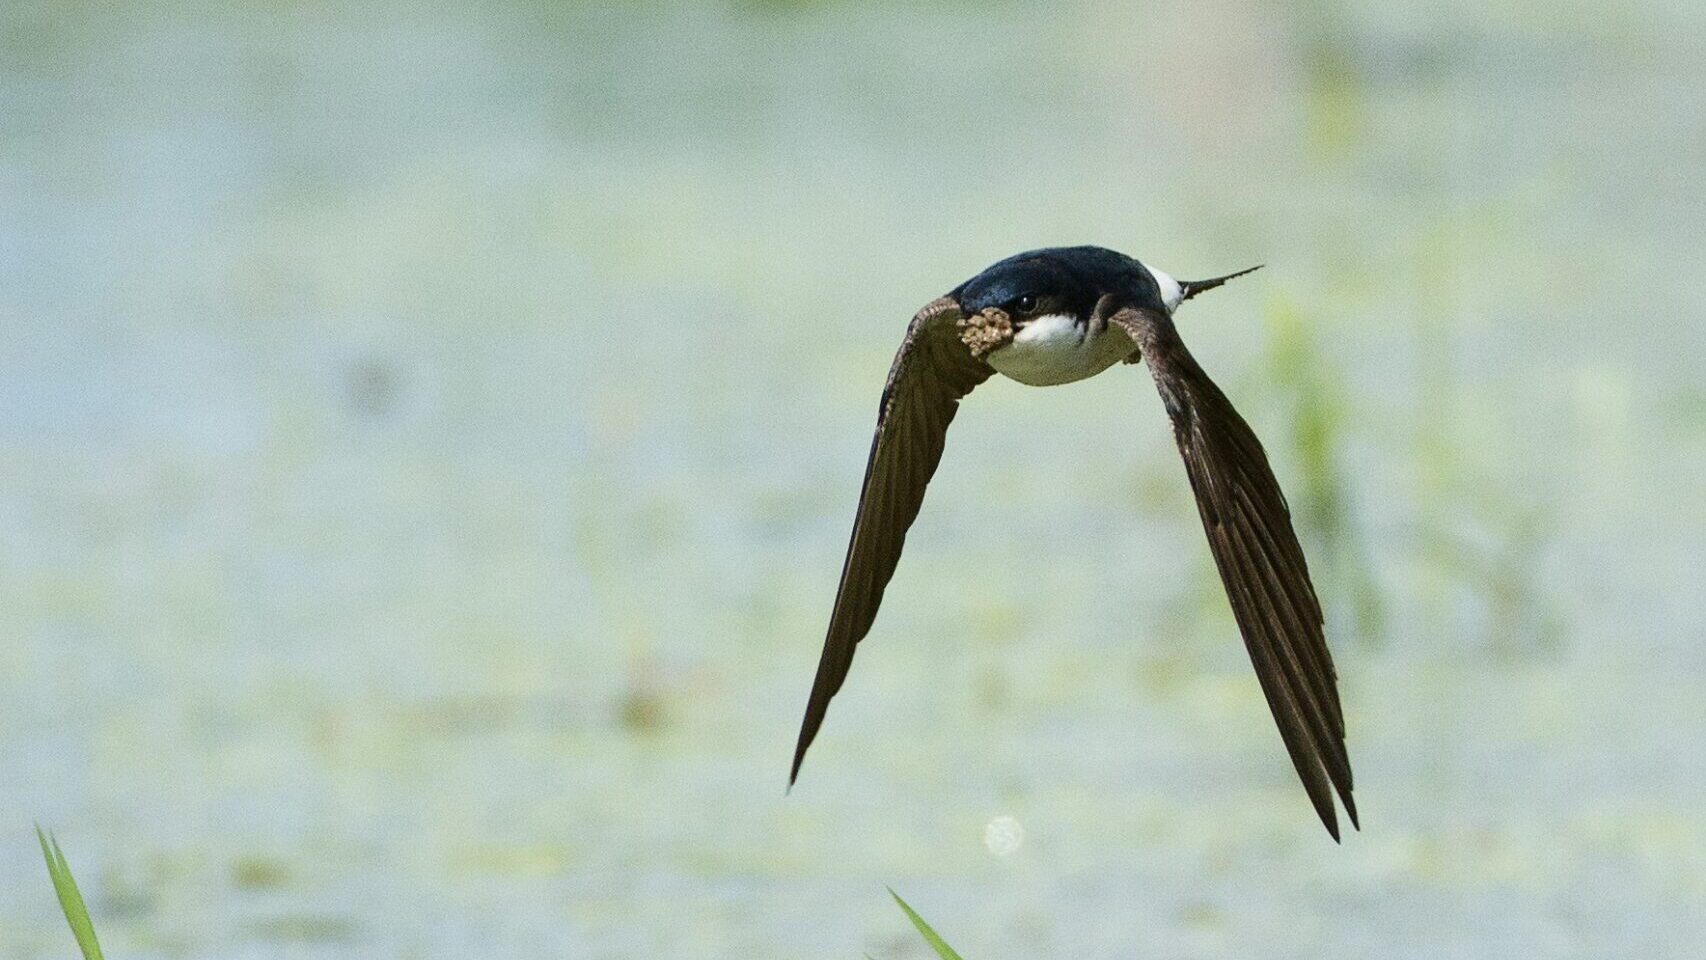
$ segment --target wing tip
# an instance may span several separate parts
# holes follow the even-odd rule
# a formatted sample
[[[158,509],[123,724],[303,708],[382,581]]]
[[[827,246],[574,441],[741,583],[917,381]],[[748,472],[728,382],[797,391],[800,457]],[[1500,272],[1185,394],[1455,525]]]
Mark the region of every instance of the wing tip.
[[[814,695],[802,724],[791,763],[785,795],[790,792],[795,785],[802,767],[804,758],[820,729],[825,711],[817,708],[814,688]]]
[[[796,784],[806,750],[810,742],[810,737],[803,730],[797,746],[792,761],[785,791],[785,795],[789,794]]]
[[[1332,795],[1336,794],[1352,830],[1361,832],[1360,818],[1353,795],[1348,785],[1344,786],[1335,785],[1336,791],[1317,797],[1311,790],[1311,799],[1322,822],[1335,844],[1342,844],[1343,840]]]

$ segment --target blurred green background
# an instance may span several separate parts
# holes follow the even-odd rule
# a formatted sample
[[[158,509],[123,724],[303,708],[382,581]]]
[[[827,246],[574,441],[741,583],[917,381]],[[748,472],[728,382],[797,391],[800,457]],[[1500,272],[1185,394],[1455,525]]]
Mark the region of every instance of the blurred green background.
[[[114,957],[922,957],[925,950],[882,888],[892,883],[969,957],[1690,957],[1706,939],[1706,390],[1699,371],[1706,340],[1706,5],[1687,2],[923,3],[92,4],[7,0],[0,4],[0,839],[0,955],[62,958],[70,946],[30,830],[34,819],[58,830]],[[1290,769],[1221,595],[1153,385],[1132,367],[1055,391],[993,380],[966,404],[883,611],[790,798],[781,789],[846,543],[879,388],[911,312],[1000,256],[1051,243],[1104,243],[1185,277],[1269,265],[1181,312],[1183,335],[1267,441],[1313,561],[1339,663],[1365,832],[1331,844]]]

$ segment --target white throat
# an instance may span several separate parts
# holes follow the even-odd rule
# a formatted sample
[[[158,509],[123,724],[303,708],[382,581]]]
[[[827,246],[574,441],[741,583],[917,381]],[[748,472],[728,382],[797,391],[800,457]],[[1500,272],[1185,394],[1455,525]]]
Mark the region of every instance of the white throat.
[[[1019,382],[1035,386],[1057,385],[1086,378],[1102,371],[1130,355],[1134,348],[1130,339],[1121,328],[1111,324],[1094,337],[1069,314],[1050,314],[1030,319],[1016,330],[1011,341],[990,353],[987,360],[997,371]]]

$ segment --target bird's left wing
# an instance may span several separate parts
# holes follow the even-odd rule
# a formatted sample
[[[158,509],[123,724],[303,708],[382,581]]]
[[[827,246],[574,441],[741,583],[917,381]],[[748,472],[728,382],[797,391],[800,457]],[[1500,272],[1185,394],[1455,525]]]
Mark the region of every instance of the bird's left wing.
[[[825,642],[791,768],[790,785],[797,777],[803,756],[822,724],[829,703],[846,678],[856,645],[870,630],[886,586],[896,567],[908,528],[918,514],[928,483],[943,453],[946,431],[962,397],[993,374],[993,368],[971,354],[956,326],[963,316],[958,302],[945,296],[925,306],[914,318],[892,365],[883,393],[854,525]]]
[[[1158,311],[1127,308],[1109,318],[1132,338],[1151,372],[1168,411],[1215,561],[1237,622],[1283,740],[1320,818],[1336,840],[1339,835],[1331,794],[1335,788],[1354,827],[1357,819],[1334,666],[1323,635],[1322,615],[1284,497],[1256,435],[1186,349],[1169,316]]]

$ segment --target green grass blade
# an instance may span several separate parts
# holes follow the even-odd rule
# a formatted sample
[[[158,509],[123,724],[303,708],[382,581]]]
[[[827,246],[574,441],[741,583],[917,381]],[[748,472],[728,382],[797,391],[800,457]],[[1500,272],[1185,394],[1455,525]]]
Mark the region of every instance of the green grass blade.
[[[85,960],[103,960],[103,955],[85,904],[57,840],[44,833],[37,824],[36,831],[60,905]]]
[[[889,892],[917,930],[941,960],[964,960],[890,887]]]

